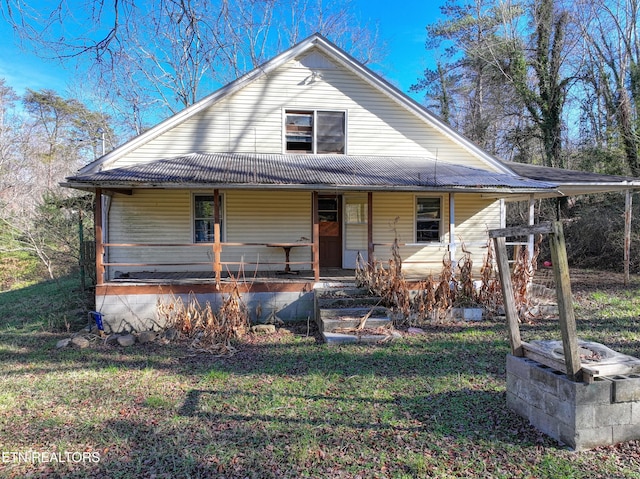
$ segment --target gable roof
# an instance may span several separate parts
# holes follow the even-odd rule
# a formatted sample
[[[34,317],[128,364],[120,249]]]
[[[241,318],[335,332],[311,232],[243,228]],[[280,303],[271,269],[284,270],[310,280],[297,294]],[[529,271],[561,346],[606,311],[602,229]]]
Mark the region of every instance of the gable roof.
[[[496,173],[449,164],[448,168],[468,178],[445,185],[431,184],[431,188],[459,188],[466,184],[465,191],[496,188],[505,193],[509,190],[511,199],[518,199],[514,193],[523,193],[527,188],[538,197],[549,196],[566,196],[604,191],[614,191],[640,187],[640,181],[633,178],[602,175],[502,161],[482,149],[424,107],[319,34],[314,34],[262,65],[171,117],[84,167],[64,185],[83,189],[103,186],[107,183],[122,184],[127,174],[139,174],[154,180],[148,183],[133,180],[132,185],[166,183],[169,176],[181,177],[182,173],[175,163],[179,159],[184,161],[192,155],[154,160],[149,163],[128,168],[112,168],[113,163],[139,147],[156,138],[285,64],[314,51],[323,54],[429,125],[435,130],[464,148],[485,163]],[[304,184],[336,184],[326,178],[336,173],[334,160],[307,157],[304,161],[315,162],[315,173],[323,171],[323,175]],[[283,155],[264,155],[254,154],[251,168],[256,168],[266,157],[275,162],[284,159]],[[363,157],[341,156],[339,161],[354,161],[360,165],[352,165],[350,169],[357,169],[365,163]],[[396,186],[401,187],[399,176],[403,173],[394,166],[397,171],[388,174],[395,179],[386,178]],[[400,163],[389,157],[376,157],[379,164],[385,165]],[[423,168],[428,170],[435,165],[433,158],[414,158],[424,162]],[[427,187],[426,183],[409,181],[404,186]],[[201,161],[208,162],[221,157],[219,153]],[[216,178],[208,178],[207,184],[217,184]],[[112,170],[110,175],[97,175],[97,173],[109,171],[110,165]],[[163,179],[157,174],[161,170],[168,174]],[[174,164],[174,171],[169,174],[168,164]],[[294,161],[292,155],[286,155],[286,162]],[[361,176],[362,186],[370,184]],[[488,181],[492,176],[500,181]],[[479,180],[473,185],[473,177]],[[511,175],[512,182],[506,180]],[[288,180],[293,181],[292,175]]]
[[[412,113],[449,139],[465,148],[495,170],[507,174],[513,173],[500,160],[483,150],[476,144],[453,129],[448,124],[411,98],[321,35],[316,33],[262,65],[167,119],[79,170],[80,174],[98,171],[109,167],[113,162],[199,113],[283,65],[315,49],[363,80],[406,110]]]
[[[554,184],[486,170],[437,161],[431,158],[419,158],[366,156],[292,154],[195,153],[188,155],[131,166],[78,175],[68,179],[68,186],[81,187],[139,188],[204,187],[243,188],[260,187],[283,188],[293,187],[297,188],[312,187],[316,189],[360,189],[364,187],[368,190],[383,189],[406,190],[453,191],[457,190],[506,193],[511,191],[524,192],[546,190],[554,191]]]

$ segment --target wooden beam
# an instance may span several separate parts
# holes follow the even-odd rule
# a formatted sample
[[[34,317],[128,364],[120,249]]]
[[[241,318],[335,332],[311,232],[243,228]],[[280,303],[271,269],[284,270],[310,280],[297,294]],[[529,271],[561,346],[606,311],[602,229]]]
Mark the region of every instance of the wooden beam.
[[[625,217],[624,240],[624,282],[625,286],[628,286],[630,282],[630,259],[631,237],[632,204],[632,190],[626,190],[625,197]]]
[[[95,240],[96,249],[95,247],[96,265],[96,285],[100,285],[104,284],[105,278],[104,253],[105,251],[103,239],[102,208],[102,189],[97,188],[95,192],[94,222]]]
[[[559,312],[559,318],[567,376],[570,380],[577,381],[582,380],[581,365],[579,355],[575,317],[572,300],[568,261],[566,253],[566,247],[561,221],[553,222],[553,232],[549,236]]]
[[[535,198],[533,194],[531,194],[529,199],[528,208],[528,223],[529,227],[534,226],[535,220]],[[529,234],[528,239],[527,245],[528,251],[527,250],[529,264],[532,265],[534,254],[535,234]]]
[[[103,188],[103,193],[113,193],[125,195],[129,196],[133,195],[133,190],[131,189],[108,188],[107,188]]]
[[[221,262],[221,249],[220,208],[219,190],[214,188],[214,243],[213,247],[214,257],[214,270],[216,283],[219,287],[221,280],[222,267]]]
[[[313,218],[312,235],[312,240],[313,244],[312,248],[313,262],[314,278],[317,283],[320,279],[320,272],[319,249],[319,223],[318,200],[318,192],[314,191],[312,194],[312,214]]]
[[[548,234],[554,232],[551,223],[545,222],[530,226],[517,226],[498,229],[490,230],[489,235],[490,238],[505,237],[509,237],[526,236],[538,234]]]
[[[367,262],[370,267],[374,266],[373,265],[374,248],[373,235],[373,193],[368,191],[367,216]]]
[[[543,364],[563,373],[567,374],[566,364],[564,360],[553,358],[549,356],[548,352],[543,349],[538,347],[531,343],[523,342],[522,344],[524,352],[524,356],[533,360],[541,364]],[[599,370],[588,366],[587,367],[583,366],[582,369],[583,380],[587,383],[592,383],[595,377],[603,375]]]
[[[452,267],[455,268],[456,266],[456,253],[455,230],[455,200],[454,193],[449,193],[449,258],[451,262]]]
[[[500,279],[508,328],[509,338],[512,354],[519,357],[523,357],[523,352],[518,319],[518,315],[516,307],[511,278],[511,274],[508,262],[508,255],[504,236],[493,237],[495,247]]]

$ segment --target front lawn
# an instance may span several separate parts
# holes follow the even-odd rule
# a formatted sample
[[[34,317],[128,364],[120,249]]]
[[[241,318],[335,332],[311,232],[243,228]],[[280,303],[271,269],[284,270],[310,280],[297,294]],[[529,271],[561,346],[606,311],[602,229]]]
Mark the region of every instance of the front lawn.
[[[183,343],[137,345],[127,348],[103,345],[98,339],[89,349],[55,349],[56,341],[69,335],[59,330],[79,328],[85,320],[77,321],[71,281],[34,286],[0,295],[0,477],[155,478],[199,477],[230,478],[417,478],[421,477],[534,478],[640,478],[640,441],[576,454],[538,432],[505,407],[505,356],[508,352],[507,334],[503,322],[464,323],[428,328],[424,335],[409,336],[388,345],[329,347],[318,342],[313,327],[307,335],[307,324],[294,325],[271,336],[250,336],[236,345],[239,352],[228,360],[190,352]],[[629,288],[575,289],[580,337],[605,343],[624,353],[640,357],[640,282]],[[554,320],[538,320],[522,326],[523,339],[559,337]]]

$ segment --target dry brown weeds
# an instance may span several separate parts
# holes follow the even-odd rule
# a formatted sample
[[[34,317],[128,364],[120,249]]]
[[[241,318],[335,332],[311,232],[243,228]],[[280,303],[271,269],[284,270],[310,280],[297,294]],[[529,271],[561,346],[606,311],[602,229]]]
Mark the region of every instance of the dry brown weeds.
[[[358,254],[356,265],[356,284],[360,287],[366,287],[371,293],[380,297],[385,305],[392,309],[395,326],[421,326],[429,323],[445,321],[452,307],[482,307],[488,316],[493,316],[498,313],[503,303],[502,293],[495,265],[493,244],[490,240],[487,244],[487,253],[484,257],[478,281],[474,281],[472,254],[462,245],[463,256],[455,268],[447,253],[443,258],[441,271],[437,280],[431,275],[418,283],[418,287],[411,289],[402,271],[402,260],[397,239],[391,249],[391,256],[386,266],[381,262],[374,259],[371,265]],[[528,251],[526,247],[520,249],[515,260],[512,276],[516,304],[522,318],[527,314],[531,305],[528,288],[534,273],[541,240],[539,236],[534,249],[533,262],[529,262]]]
[[[164,322],[166,328],[174,328],[178,333],[178,338],[190,340],[189,348],[194,352],[208,352],[220,357],[233,355],[237,350],[231,345],[231,340],[241,338],[246,334],[249,328],[249,313],[240,296],[238,284],[235,284],[233,290],[223,301],[216,314],[208,301],[203,307],[193,293],[189,294],[186,305],[181,297],[172,294],[166,303],[162,298],[158,298],[157,309],[160,320]]]

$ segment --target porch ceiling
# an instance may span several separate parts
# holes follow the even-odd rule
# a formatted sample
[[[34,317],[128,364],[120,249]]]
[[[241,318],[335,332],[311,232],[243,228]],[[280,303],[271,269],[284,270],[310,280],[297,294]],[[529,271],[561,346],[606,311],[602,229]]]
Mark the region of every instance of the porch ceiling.
[[[556,183],[526,178],[517,174],[510,175],[438,161],[434,158],[418,157],[285,154],[194,153],[189,155],[153,161],[142,164],[69,177],[64,185],[77,188],[201,188],[205,187],[240,188],[260,187],[267,188],[304,188],[325,189],[329,188],[382,190],[387,189],[499,192],[557,193]]]

